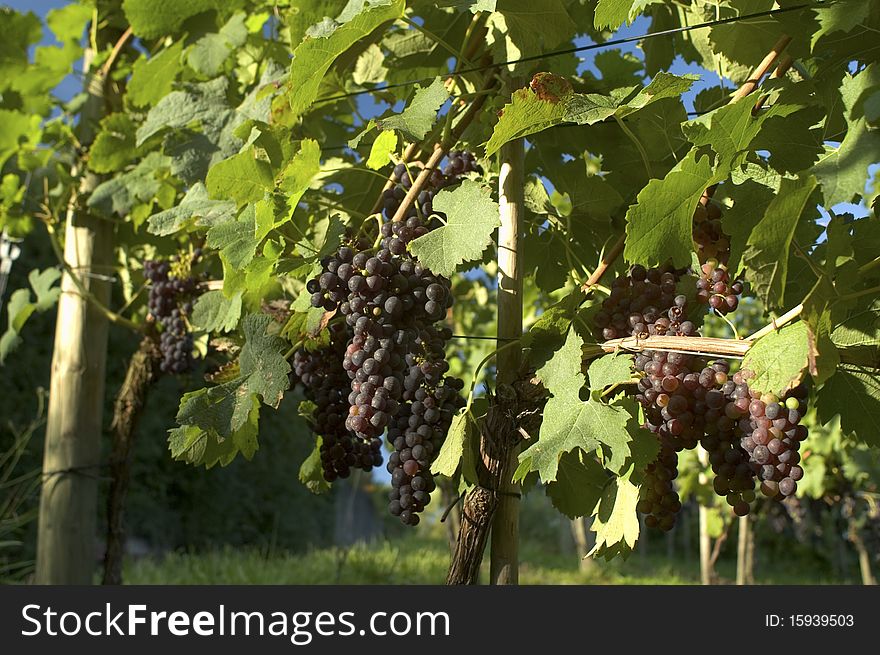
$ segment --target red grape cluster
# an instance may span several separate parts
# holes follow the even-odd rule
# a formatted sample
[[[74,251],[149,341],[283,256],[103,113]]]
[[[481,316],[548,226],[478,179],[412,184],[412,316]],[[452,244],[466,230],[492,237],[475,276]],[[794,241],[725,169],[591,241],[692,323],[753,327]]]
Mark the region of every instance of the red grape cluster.
[[[357,468],[368,472],[375,466],[382,465],[381,439],[362,439],[346,428],[345,422],[349,407],[345,390],[349,380],[341,364],[348,339],[348,331],[343,323],[337,323],[330,326],[330,340],[328,345],[314,350],[299,349],[293,354],[293,373],[304,388],[305,396],[316,405],[312,415],[313,431],[322,437],[320,455],[324,479],[331,482],[338,478],[348,478],[352,469]]]
[[[183,277],[175,274],[173,265],[177,263],[177,257],[170,260],[145,260],[144,265],[144,275],[149,285],[148,308],[150,314],[162,327],[160,338],[160,351],[162,355],[160,369],[163,373],[180,374],[188,372],[193,364],[193,340],[187,325],[186,317],[191,315],[194,301],[199,294],[198,279],[190,274]],[[191,265],[196,263],[201,256],[201,249],[195,249],[191,261]]]
[[[672,482],[677,475],[677,452],[701,445],[707,452],[714,476],[713,491],[725,498],[738,516],[746,516],[755,497],[755,484],[759,480],[763,494],[778,499],[792,495],[803,472],[799,464],[798,445],[808,434],[800,423],[808,392],[801,385],[781,399],[749,389],[748,381],[753,375],[746,370],[731,375],[729,364],[724,360],[711,361],[694,354],[647,350],[635,355],[635,369],[644,374],[638,384],[636,397],[643,409],[644,428],[655,434],[661,447],[658,456],[646,469],[638,508],[646,517],[646,525],[666,530],[671,529],[681,505]],[[594,319],[598,339],[610,339],[628,336],[646,337],[652,335],[699,336],[695,325],[688,319],[688,298],[675,292],[682,272],[668,267],[649,269],[636,265],[612,284],[611,292]]]
[[[741,280],[731,280],[727,266],[730,255],[730,237],[723,232],[720,206],[710,201],[706,204],[698,203],[693,219],[693,239],[696,245],[698,257],[701,265],[698,275],[696,299],[700,302],[707,304],[722,315],[733,311],[737,308],[744,286]]]
[[[322,262],[322,272],[307,284],[312,306],[342,313],[350,335],[339,357],[341,369],[350,385],[342,428],[356,440],[372,444],[386,431],[394,450],[387,466],[393,477],[389,510],[407,525],[416,525],[435,485],[429,469],[448,430],[454,412],[461,407],[462,381],[445,376],[449,369],[444,347],[453,334],[449,328],[438,326],[453,303],[450,280],[431,272],[408,252],[407,244],[440,224],[431,204],[434,192],[457,182],[460,176],[477,168],[471,153],[452,152],[443,170],[432,173],[430,188],[420,194],[418,201],[401,221],[382,223],[379,245],[374,251],[364,243],[350,242]],[[394,170],[398,185],[386,193],[384,209],[387,220],[393,216],[412,184],[403,166]]]

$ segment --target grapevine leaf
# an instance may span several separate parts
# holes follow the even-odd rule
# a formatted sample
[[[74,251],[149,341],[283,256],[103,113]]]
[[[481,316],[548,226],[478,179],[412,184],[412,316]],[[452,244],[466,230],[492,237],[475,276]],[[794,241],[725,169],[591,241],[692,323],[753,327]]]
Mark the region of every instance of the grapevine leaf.
[[[455,475],[460,463],[466,461],[463,457],[467,449],[470,448],[471,440],[475,438],[476,433],[472,417],[469,412],[463,411],[454,416],[449,429],[448,434],[438,455],[431,467],[432,473],[451,477]],[[470,474],[475,477],[475,473]]]
[[[796,227],[801,216],[804,212],[815,205],[809,201],[818,184],[814,176],[801,179],[783,179],[779,192],[771,201],[764,215],[751,232],[743,258],[743,265],[747,273],[747,278],[756,294],[769,309],[784,306],[784,292],[787,282],[789,254]]]
[[[359,57],[352,74],[352,79],[356,85],[373,84],[377,84],[383,82],[386,78],[388,70],[384,65],[385,56],[381,48],[376,44],[371,44]]]
[[[586,453],[594,452],[601,444],[608,446],[614,455],[621,453],[624,457],[629,455],[629,437],[626,426],[629,417],[626,411],[618,407],[606,405],[595,400],[583,401],[579,398],[579,389],[576,378],[563,390],[549,399],[546,404],[538,441],[520,455],[520,460],[531,459],[531,470],[539,471],[542,481],[549,482],[556,480],[559,458],[564,453],[579,448]]]
[[[181,91],[174,91],[166,95],[149,111],[145,120],[136,133],[136,143],[138,147],[151,137],[166,129],[177,129],[196,124],[212,126],[225,124],[229,112],[226,106],[226,96],[228,82],[223,76],[214,80],[193,86]]]
[[[442,79],[438,77],[428,87],[418,88],[409,104],[402,113],[377,120],[377,125],[384,130],[397,130],[407,139],[413,141],[421,141],[432,127],[437,117],[437,112],[449,98],[449,92]]]
[[[194,305],[192,320],[194,326],[208,332],[227,332],[233,330],[237,325],[242,311],[242,293],[237,293],[231,298],[226,298],[221,290],[211,290],[201,295]]]
[[[608,474],[596,460],[579,452],[565,453],[560,459],[557,480],[547,485],[546,492],[555,508],[571,519],[592,514],[608,482]]]
[[[756,116],[751,113],[757,100],[757,94],[753,93],[733,103],[728,104],[684,124],[682,128],[688,139],[697,147],[710,147],[718,156],[716,165],[722,173],[721,179],[727,176],[727,172],[743,163],[752,143],[760,132],[765,122],[774,117],[787,117],[805,106],[797,102],[787,102],[780,100]]]
[[[257,439],[259,415],[259,404],[255,402],[254,396],[249,396],[242,407],[249,407],[246,415],[238,428],[227,436],[222,436],[214,429],[191,423],[185,423],[169,431],[169,448],[173,458],[196,466],[203,465],[208,469],[217,464],[225,467],[240,453],[250,460],[257,449]]]
[[[122,7],[125,15],[135,34],[140,37],[150,39],[177,32],[185,20],[197,14],[211,10],[217,10],[240,6],[241,2],[224,0],[123,0]]]
[[[498,0],[436,0],[437,7],[454,7],[459,10],[466,9],[475,14],[482,12],[495,12]]]
[[[816,14],[820,28],[813,32],[811,39],[811,49],[815,50],[817,42],[826,35],[841,31],[849,32],[863,23],[869,16],[870,4],[862,0],[845,0],[841,2],[836,2],[824,7],[816,7],[812,9]]]
[[[298,478],[301,483],[311,492],[315,494],[323,493],[331,490],[331,485],[324,479],[320,449],[323,441],[321,436],[317,436],[314,448],[308,456],[303,462],[299,469]]]
[[[107,173],[120,170],[136,156],[135,135],[135,126],[129,115],[121,113],[114,113],[101,120],[100,129],[89,151],[88,167],[96,173]]]
[[[274,180],[271,167],[267,161],[257,158],[253,147],[248,149],[211,167],[205,181],[208,192],[211,197],[219,199],[231,199],[241,205],[262,199],[265,192],[274,188]]]
[[[632,361],[631,357],[617,353],[610,353],[591,362],[588,369],[589,385],[591,392],[601,391],[610,386],[628,382],[632,374]]]
[[[254,257],[259,241],[254,237],[255,227],[255,214],[254,205],[250,204],[241,214],[238,219],[214,225],[208,230],[206,242],[208,247],[221,250],[221,254],[232,267],[240,270],[249,264]]]
[[[409,245],[411,251],[423,265],[440,275],[451,276],[459,264],[480,258],[486,247],[492,242],[492,231],[500,225],[500,212],[498,204],[492,200],[488,189],[471,180],[466,180],[455,190],[444,189],[437,194],[433,201],[435,211],[444,213],[447,217],[444,225],[412,241]]]
[[[580,388],[583,384],[583,379],[581,375],[581,364],[583,340],[575,329],[569,329],[563,345],[553,355],[549,361],[536,371],[536,375],[542,382],[545,388],[555,395],[564,392],[566,385],[570,385],[574,379]]]
[[[551,76],[558,79],[555,89],[537,93],[529,87],[514,91],[511,97],[511,102],[504,107],[500,118],[494,128],[492,136],[486,146],[486,155],[490,156],[499,150],[504,144],[516,139],[540,132],[556,125],[573,122],[582,125],[590,125],[603,120],[614,114],[617,107],[615,98],[598,94],[578,94],[571,91],[570,83],[558,76]]]
[[[83,4],[73,3],[59,8],[50,10],[46,15],[46,22],[59,42],[74,41],[78,43],[81,39],[86,24],[92,16],[91,8]]]
[[[707,157],[698,157],[695,148],[662,179],[652,179],[638,195],[636,204],[631,206],[627,213],[626,242],[624,254],[627,261],[647,265],[651,265],[670,260],[677,266],[690,265],[690,254],[693,250],[692,229],[694,208],[706,188],[722,179],[713,168]]]
[[[542,0],[538,3],[531,0],[498,0],[495,12],[490,14],[486,23],[489,30],[487,40],[493,47],[496,61],[508,61],[520,57],[525,53],[536,53],[550,51],[558,45],[571,40],[575,35],[577,27],[566,7],[566,0]],[[509,72],[524,75],[533,68],[531,63],[508,65]]]
[[[589,556],[601,556],[610,559],[617,555],[627,556],[635,546],[639,535],[639,525],[636,508],[639,498],[639,488],[630,481],[628,476],[612,478],[606,486],[598,504],[593,512],[593,520],[591,528],[596,533],[596,543]]]
[[[826,206],[831,207],[837,203],[850,201],[856,196],[862,195],[868,175],[868,167],[876,162],[877,158],[876,154],[880,148],[880,136],[877,131],[869,128],[864,112],[864,106],[858,102],[866,90],[880,85],[880,65],[873,63],[854,76],[846,75],[839,90],[846,110],[845,115],[848,122],[846,134],[838,147],[829,146],[827,151],[812,169],[822,186]]]
[[[729,196],[734,202],[733,207],[726,210],[722,217],[723,231],[730,237],[730,253],[728,259],[728,267],[731,273],[738,275],[743,271],[741,261],[747,242],[755,227],[764,216],[770,203],[775,195],[772,189],[750,179],[746,179],[739,185],[730,185],[728,192]]]
[[[679,76],[661,71],[656,74],[648,85],[640,89],[638,93],[617,108],[614,115],[618,118],[622,118],[644,108],[654,102],[669,98],[678,98],[690,89],[694,82],[698,80],[700,76],[689,74]]]
[[[246,388],[250,393],[259,394],[265,404],[277,408],[285,392],[289,387],[288,375],[291,369],[289,364],[282,354],[285,341],[276,335],[267,334],[267,330],[272,320],[270,316],[251,314],[242,319],[242,331],[246,340],[240,354],[241,373],[246,379]]]
[[[378,136],[372,145],[369,157],[365,165],[372,170],[379,170],[391,161],[391,156],[396,150],[398,142],[398,138],[396,133],[392,131],[383,131]]]
[[[581,290],[575,290],[563,299],[547,308],[529,329],[523,339],[523,348],[528,349],[530,365],[537,369],[541,368],[565,342],[567,333],[574,317],[583,298]]]
[[[791,325],[785,326],[757,340],[747,353],[743,361],[743,369],[751,370],[756,374],[749,382],[750,388],[761,392],[780,395],[799,384],[808,365],[809,355],[808,329],[805,322],[800,321]]]
[[[823,386],[818,394],[817,406],[820,418],[824,424],[839,414],[841,426],[845,432],[855,434],[858,439],[874,447],[880,447],[880,379],[875,370],[850,367],[844,364]]]
[[[183,41],[178,41],[155,56],[148,59],[142,58],[135,62],[132,71],[132,75],[126,88],[126,99],[136,106],[154,105],[171,92],[174,81],[182,67],[180,62],[183,50]]]
[[[115,213],[120,216],[126,216],[137,203],[150,203],[158,192],[161,185],[158,176],[162,170],[166,170],[169,162],[168,158],[157,152],[152,152],[139,162],[134,169],[110,178],[96,187],[87,201],[88,206],[99,210],[108,215]]]
[[[606,30],[615,31],[625,23],[630,24],[647,7],[652,4],[664,4],[664,0],[597,0],[594,17],[594,27],[598,30]]]
[[[224,64],[233,50],[244,45],[247,37],[247,30],[243,13],[237,13],[221,28],[219,32],[206,34],[195,42],[189,50],[187,57],[189,65],[197,72],[207,77],[214,77],[221,72]]]
[[[61,271],[55,268],[49,268],[42,271],[35,269],[30,271],[28,275],[28,280],[36,296],[34,307],[37,312],[43,312],[55,306],[61,294],[61,286],[56,284],[62,277]]]
[[[227,222],[234,219],[236,208],[232,201],[220,201],[209,198],[206,187],[200,181],[191,187],[178,205],[167,210],[155,214],[148,219],[148,232],[160,236],[167,236],[183,229],[191,227],[196,222],[201,225],[208,225]]]
[[[7,307],[8,328],[0,341],[0,365],[2,365],[5,359],[21,342],[20,332],[28,319],[36,309],[35,305],[30,302],[30,292],[26,289],[19,289],[11,294]]]
[[[405,8],[405,0],[388,0],[384,3],[365,6],[363,12],[358,14],[342,25],[334,25],[326,32],[307,37],[294,51],[288,82],[290,112],[287,121],[296,120],[304,111],[308,109],[317,97],[320,85],[327,71],[338,57],[356,43],[363,40],[382,24],[401,17]]]
[[[821,384],[834,374],[840,361],[840,355],[831,337],[832,327],[832,319],[831,304],[836,296],[832,283],[828,277],[822,275],[803,303],[802,317],[808,328],[809,358],[809,372],[817,384]]]
[[[276,220],[270,229],[263,228],[258,231],[257,238],[263,238],[271,230],[279,227],[289,220],[305,192],[307,191],[313,179],[320,171],[320,158],[321,154],[320,147],[316,141],[310,139],[306,139],[301,142],[299,150],[294,156],[283,172],[279,188],[285,193],[288,210],[286,217],[280,221]]]

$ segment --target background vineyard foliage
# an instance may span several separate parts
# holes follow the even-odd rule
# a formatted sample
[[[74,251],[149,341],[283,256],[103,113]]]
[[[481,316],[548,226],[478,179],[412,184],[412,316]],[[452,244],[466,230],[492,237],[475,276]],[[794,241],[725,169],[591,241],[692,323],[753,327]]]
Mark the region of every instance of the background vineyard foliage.
[[[744,274],[762,317],[734,318],[742,333],[803,302],[802,325],[771,336],[776,358],[753,362],[766,390],[779,391],[801,379],[813,379],[811,427],[817,435],[801,494],[875,499],[880,389],[876,369],[880,329],[876,299],[880,238],[871,165],[876,163],[880,8],[866,0],[842,0],[799,8],[792,2],[655,3],[564,0],[535,4],[512,0],[454,3],[414,0],[154,3],[129,0],[68,5],[46,16],[57,45],[39,45],[42,27],[35,15],[0,10],[2,32],[10,35],[1,56],[0,224],[10,237],[28,236],[28,280],[22,265],[13,276],[0,355],[9,364],[28,361],[14,382],[25,392],[47,382],[47,316],[58,291],[51,251],[45,247],[41,222],[56,225],[78,180],[69,167],[78,158],[104,180],[85,202],[90,210],[115,223],[117,274],[114,302],[136,326],[147,322],[141,262],[205,245],[209,256],[201,271],[223,285],[199,299],[193,319],[198,350],[209,355],[199,374],[225,361],[208,340],[252,348],[251,368],[220,396],[190,379],[162,382],[158,399],[188,391],[169,440],[172,458],[196,465],[228,464],[241,454],[294,472],[305,458],[304,436],[284,433],[297,399],[279,380],[287,371],[278,342],[244,328],[269,300],[290,299],[294,316],[281,335],[291,344],[312,336],[322,313],[308,306],[304,285],[347,230],[360,231],[405,143],[438,136],[483,89],[483,71],[461,74],[446,88],[435,81],[449,71],[451,55],[464,66],[513,61],[490,69],[502,82],[457,144],[478,154],[484,173],[471,178],[486,189],[497,187],[498,149],[513,137],[526,137],[525,314],[530,361],[552,394],[585,386],[589,379],[562,361],[573,356],[567,336],[594,343],[586,325],[604,296],[601,288],[584,301],[578,288],[619,233],[627,232],[626,248],[612,273],[623,273],[628,263],[692,265],[692,210],[704,189],[715,184],[731,241],[731,268]],[[537,442],[560,447],[539,460],[527,449],[518,473],[529,489],[539,481],[554,505],[569,516],[593,514],[601,498],[615,509],[594,521],[602,555],[628,554],[638,538],[633,496],[649,453],[644,433],[630,430],[636,403],[621,393],[587,401],[592,411],[617,418],[611,432],[576,442],[552,431],[576,423],[580,400],[546,422]],[[454,277],[456,335],[494,335],[494,222],[476,220],[464,186],[447,197],[442,259],[436,241],[413,245],[413,252]],[[80,152],[74,131],[83,96],[61,103],[52,92],[79,65],[85,28],[94,17],[106,34],[134,33],[115,54],[113,37],[100,45],[93,67],[112,61],[113,100],[87,153]],[[642,58],[616,48],[599,50],[586,69],[573,53],[522,62],[513,60],[591,40],[600,43],[634,19],[651,32],[773,10],[780,12],[641,41]],[[791,35],[792,71],[736,104],[725,105],[732,85],[740,85],[783,32]],[[248,484],[222,487],[240,510],[248,494],[289,495],[290,511],[307,511],[319,533],[327,524],[301,487],[256,491]],[[458,462],[475,444],[475,435],[461,419],[443,455],[445,470],[462,489],[476,481]],[[451,371],[470,382],[492,342],[460,339],[450,348]],[[678,57],[725,80],[689,96],[696,77],[667,73]],[[459,46],[483,24],[486,50],[459,57]],[[527,88],[528,81],[543,70],[554,73],[552,93]],[[228,401],[245,423],[218,421],[217,405]],[[145,476],[147,489],[159,472],[177,477],[177,464],[165,462]],[[169,426],[157,412],[141,428],[152,436]],[[153,494],[133,501],[133,518],[148,515]],[[141,443],[138,463],[156,456],[156,438]],[[187,518],[180,524],[187,543],[203,524]],[[132,337],[118,333],[113,354],[133,348]],[[768,93],[767,109],[752,117],[752,106]],[[109,389],[121,380],[122,369],[111,367]],[[871,515],[872,502],[860,500],[859,517]],[[474,382],[491,382],[491,363]],[[186,474],[201,496],[214,494]],[[279,420],[269,418],[286,392]],[[485,405],[477,402],[468,409],[477,419]],[[9,412],[21,424],[34,414]],[[306,468],[299,475],[313,481],[318,472]],[[256,521],[254,539],[270,528]],[[455,225],[471,225],[462,237]]]

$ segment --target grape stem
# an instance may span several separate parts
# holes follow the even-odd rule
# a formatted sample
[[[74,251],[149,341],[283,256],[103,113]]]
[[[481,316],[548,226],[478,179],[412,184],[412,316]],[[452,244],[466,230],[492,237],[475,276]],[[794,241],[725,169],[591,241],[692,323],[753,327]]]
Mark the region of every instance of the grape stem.
[[[754,341],[776,330],[789,323],[800,315],[805,307],[801,303],[778,318],[774,319],[770,323],[746,338],[746,341]]]

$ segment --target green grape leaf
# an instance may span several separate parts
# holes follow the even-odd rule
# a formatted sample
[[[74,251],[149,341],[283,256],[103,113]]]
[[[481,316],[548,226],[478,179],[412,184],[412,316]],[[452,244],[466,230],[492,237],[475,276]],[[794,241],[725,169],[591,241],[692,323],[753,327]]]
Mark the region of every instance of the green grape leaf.
[[[397,148],[398,142],[398,137],[396,133],[392,131],[382,131],[372,144],[370,154],[365,166],[373,170],[378,170],[382,168],[391,161],[391,157]]]
[[[210,248],[219,249],[225,261],[233,268],[239,270],[244,269],[254,258],[259,241],[255,236],[255,215],[254,204],[249,204],[237,219],[212,226],[208,231],[206,237],[206,245]]]
[[[498,0],[436,0],[437,7],[453,7],[459,10],[466,9],[473,14],[477,14],[481,12],[495,12]]]
[[[651,4],[665,4],[664,0],[597,0],[594,17],[594,27],[598,30],[606,30],[615,31],[625,23],[630,24]]]
[[[812,33],[810,46],[814,51],[819,40],[825,36],[837,32],[849,32],[867,21],[870,9],[870,3],[864,0],[844,0],[825,6],[811,8],[815,12],[820,27]]]
[[[384,130],[397,130],[407,139],[413,141],[419,141],[425,138],[437,119],[437,112],[449,98],[449,92],[446,87],[443,79],[438,77],[429,86],[424,88],[418,87],[410,103],[402,113],[377,120],[377,125]]]
[[[234,330],[238,323],[242,309],[242,292],[237,293],[230,298],[226,298],[221,290],[211,290],[201,295],[196,302],[193,309],[192,321],[194,326],[207,332],[228,332]]]
[[[557,46],[574,38],[578,28],[567,9],[565,0],[542,0],[538,3],[531,0],[497,0],[495,13],[490,14],[486,22],[488,30],[487,40],[492,47],[495,61],[507,61],[517,59],[527,53],[548,52]],[[514,74],[526,74],[534,68],[532,63],[511,64],[506,69]],[[573,7],[572,11],[583,11]]]
[[[211,10],[223,10],[240,7],[242,3],[237,0],[230,1],[226,0],[123,0],[122,7],[126,17],[134,32],[139,37],[149,39],[155,38],[179,31],[184,21],[197,14]]]
[[[374,43],[369,46],[359,57],[352,73],[352,79],[356,85],[373,84],[377,84],[383,82],[386,78],[388,70],[384,65],[385,56],[382,50],[378,45]]]
[[[839,90],[846,110],[845,115],[848,122],[846,134],[838,147],[828,146],[825,154],[821,156],[813,171],[822,187],[826,207],[831,207],[841,202],[849,202],[856,196],[863,195],[869,167],[878,161],[877,153],[880,148],[880,136],[876,130],[870,128],[864,115],[864,106],[859,104],[859,100],[867,90],[880,85],[880,65],[873,63],[854,76],[846,75]]]
[[[267,161],[257,158],[255,149],[251,147],[228,159],[219,162],[210,168],[205,183],[210,196],[217,199],[227,199],[234,200],[239,206],[262,199],[266,191],[272,190],[275,184],[271,166]]]
[[[601,391],[610,386],[628,382],[631,378],[633,370],[632,356],[618,353],[610,353],[591,362],[588,369],[589,387],[592,392]]]
[[[531,459],[530,470],[537,471],[544,482],[553,482],[556,478],[561,454],[579,448],[586,453],[594,452],[601,444],[607,445],[614,455],[629,456],[629,437],[627,430],[628,413],[619,407],[606,405],[593,399],[586,402],[580,400],[578,381],[583,382],[583,377],[579,376],[568,385],[567,390],[562,390],[547,401],[538,441],[520,454],[520,461]]]
[[[203,225],[210,225],[234,221],[236,210],[235,202],[229,201],[211,200],[203,183],[197,181],[187,192],[183,199],[176,206],[153,215],[148,218],[148,232],[158,236],[166,236],[191,227],[196,224]]]
[[[479,439],[479,435],[470,412],[463,411],[456,414],[453,418],[446,438],[436,459],[431,466],[431,473],[453,477],[461,464],[465,466],[469,465],[473,469],[473,461],[465,455],[471,447],[473,439]],[[462,472],[466,479],[472,480],[476,478],[476,470],[466,470]]]
[[[176,420],[180,426],[194,426],[203,432],[213,434],[219,440],[231,439],[235,433],[246,425],[253,409],[258,400],[253,394],[248,393],[244,385],[247,381],[240,377],[220,385],[185,393],[181,399]]]
[[[592,514],[608,482],[608,474],[595,459],[576,451],[563,454],[560,459],[557,480],[546,486],[546,493],[556,509],[571,519]]]
[[[771,393],[781,396],[788,390],[799,384],[808,366],[809,352],[808,330],[805,322],[799,321],[791,325],[785,326],[755,341],[744,358],[742,368],[756,373],[749,381],[749,387],[763,393]]]
[[[582,384],[581,371],[581,365],[583,340],[575,329],[569,329],[564,343],[543,366],[536,371],[536,376],[540,379],[547,390],[554,394],[565,392],[566,385],[570,385],[573,380],[579,380]]]
[[[183,42],[179,41],[159,52],[156,56],[148,59],[144,58],[138,59],[133,66],[131,77],[126,88],[126,99],[136,106],[153,106],[171,92],[176,77],[182,67],[181,60],[183,49]]]
[[[822,387],[818,393],[817,406],[820,419],[825,423],[839,415],[842,429],[847,433],[853,433],[861,441],[875,448],[880,447],[880,376],[873,370],[854,367],[844,364],[837,371]]]
[[[591,528],[596,533],[596,543],[589,555],[596,557],[603,557],[609,560],[618,555],[626,557],[634,548],[639,536],[639,524],[636,508],[639,498],[639,488],[630,481],[628,476],[610,479],[593,513],[593,520]]]
[[[248,396],[239,403],[238,411],[245,415],[236,419],[240,425],[227,436],[223,436],[210,425],[229,409],[221,405],[229,405],[225,398],[215,402],[217,398],[207,399],[206,388],[191,394],[185,394],[181,401],[181,411],[187,403],[186,410],[197,412],[193,414],[185,414],[185,420],[178,414],[179,427],[169,431],[169,448],[173,459],[185,462],[195,466],[203,465],[208,469],[218,464],[225,467],[240,453],[247,459],[251,459],[258,448],[257,440],[259,416],[259,405],[254,396]],[[206,420],[207,415],[213,418]]]
[[[788,273],[789,254],[796,227],[802,214],[816,205],[810,200],[817,185],[816,178],[812,176],[802,179],[783,179],[778,193],[770,202],[764,215],[751,232],[742,261],[753,290],[768,309],[784,307],[784,294]]]
[[[728,260],[728,268],[731,273],[738,276],[742,271],[741,259],[750,235],[766,213],[768,207],[775,195],[773,190],[751,179],[747,179],[737,185],[731,184],[727,189],[728,195],[734,202],[733,207],[725,210],[722,217],[723,231],[730,237],[730,254]]]
[[[707,114],[698,117],[682,125],[685,136],[698,148],[709,147],[718,155],[716,166],[721,173],[721,179],[727,177],[727,173],[744,162],[752,144],[766,122],[773,118],[786,117],[804,108],[803,104],[780,100],[756,116],[751,113],[760,95],[756,92],[734,102],[723,106]]]
[[[652,179],[638,195],[636,204],[632,205],[627,212],[626,240],[624,255],[627,261],[648,266],[670,260],[677,266],[686,266],[690,264],[690,254],[694,249],[692,237],[693,213],[701,196],[707,187],[723,179],[713,168],[707,157],[698,157],[696,149],[692,149],[663,179]]]
[[[532,325],[524,336],[522,342],[523,348],[527,349],[530,364],[537,369],[541,368],[565,342],[569,328],[584,297],[580,290],[576,289],[561,300],[547,308]]]
[[[88,165],[91,170],[97,173],[108,173],[120,170],[133,160],[136,155],[135,136],[135,126],[130,116],[122,113],[114,113],[102,119],[99,131],[89,151]]]
[[[72,3],[65,6],[50,10],[46,15],[46,23],[60,43],[71,41],[78,43],[81,41],[86,24],[91,19],[93,11],[87,4]]]
[[[279,227],[291,217],[303,195],[308,189],[313,179],[320,171],[320,163],[321,151],[318,142],[311,139],[306,139],[300,142],[300,148],[283,171],[279,187],[285,194],[288,213],[284,220],[275,222],[272,227],[275,228]],[[258,238],[262,238],[268,231],[258,233]]]
[[[444,225],[416,239],[409,244],[410,251],[419,259],[422,264],[437,274],[449,277],[453,274],[459,264],[481,258],[483,251],[492,243],[492,233],[500,224],[500,210],[498,204],[492,200],[489,189],[471,180],[466,180],[455,190],[443,189],[434,197],[433,204],[435,211],[444,213],[447,217]]]
[[[405,0],[389,0],[385,3],[365,6],[363,11],[341,25],[334,24],[329,33],[323,33],[308,37],[294,49],[288,82],[290,113],[286,118],[289,122],[295,120],[308,109],[317,97],[320,85],[327,71],[338,57],[356,43],[361,42],[383,23],[400,18],[403,14],[405,7]]]
[[[323,440],[321,436],[317,436],[314,448],[308,456],[303,462],[299,469],[298,478],[301,483],[311,492],[315,494],[325,493],[331,489],[331,485],[324,478],[323,473],[323,469],[320,450]]]
[[[289,388],[289,375],[291,368],[282,353],[285,341],[276,335],[268,334],[267,330],[272,320],[270,316],[250,314],[242,320],[242,331],[246,340],[239,357],[242,376],[246,377],[246,385],[249,392],[260,395],[265,404],[277,408],[283,396],[284,391]]]
[[[138,129],[136,135],[136,143],[138,147],[151,137],[167,129],[179,129],[195,124],[212,127],[225,124],[228,119],[229,110],[226,105],[226,96],[228,81],[221,77],[211,81],[189,87],[185,90],[174,91],[164,96],[148,113],[144,122]]]
[[[840,361],[840,355],[831,337],[833,327],[831,305],[837,296],[831,281],[827,276],[822,275],[804,300],[803,305],[802,317],[808,329],[808,341],[809,347],[808,356],[809,372],[817,384],[821,384],[834,374]]]
[[[88,199],[87,204],[90,208],[95,208],[108,215],[115,213],[120,216],[126,216],[137,203],[150,203],[161,189],[161,183],[158,177],[162,171],[167,170],[169,159],[160,153],[152,152],[142,159],[134,169],[110,178],[96,187]]]

